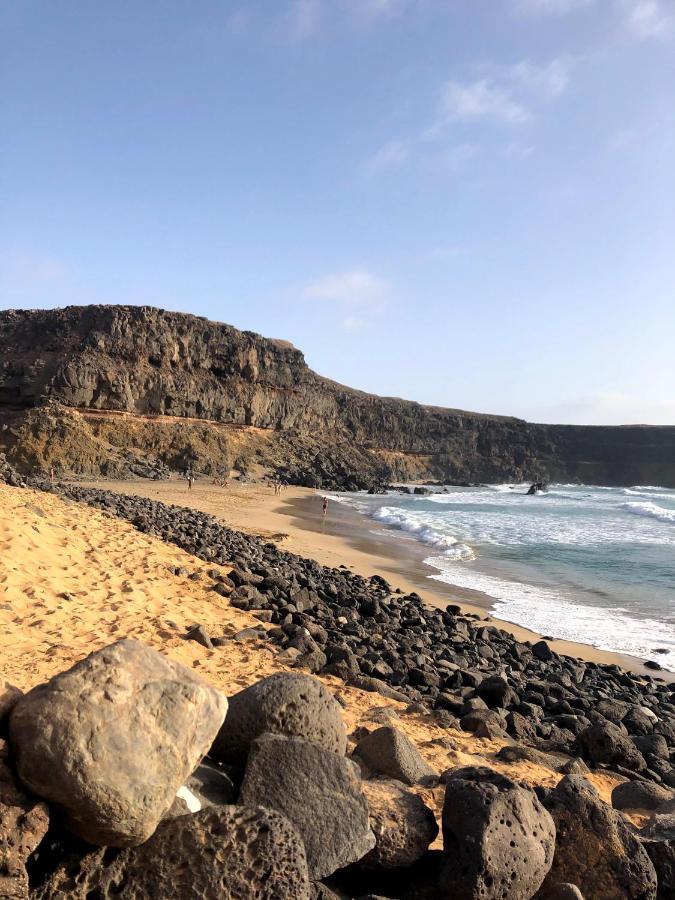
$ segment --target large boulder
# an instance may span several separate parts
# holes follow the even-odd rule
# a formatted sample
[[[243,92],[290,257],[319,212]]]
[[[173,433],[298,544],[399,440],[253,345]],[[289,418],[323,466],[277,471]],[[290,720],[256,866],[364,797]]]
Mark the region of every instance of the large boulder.
[[[458,768],[447,783],[442,817],[444,863],[441,874],[441,886],[453,900],[494,900],[507,897],[511,900],[529,900],[538,890],[550,868],[554,853],[555,829],[552,819],[533,791],[490,769],[477,767]]]
[[[423,758],[414,744],[403,732],[388,724],[372,732],[360,740],[354,751],[354,755],[364,762],[370,770],[410,785],[421,783],[437,778],[438,774]]]
[[[27,693],[13,709],[10,719],[10,737],[20,778],[34,793],[61,807],[71,830],[88,842],[103,846],[130,846],[145,841],[153,833],[163,814],[171,805],[177,791],[209,749],[227,710],[226,698],[187,669],[135,640],[124,639],[88,656],[69,670]]]
[[[264,733],[268,733],[300,738],[343,756],[346,751],[347,739],[339,705],[329,690],[318,680],[308,675],[291,673],[278,673],[262,680],[234,695],[230,700],[228,714],[212,748],[211,755],[222,762],[241,764],[245,763],[251,742]]]
[[[188,897],[194,900],[238,900],[254,897],[258,900],[310,900],[310,885],[302,840],[293,826],[278,813],[258,807],[227,806],[210,808],[194,814],[164,821],[148,841],[139,847],[123,850],[111,859],[110,851],[100,850],[85,857],[77,864],[63,863],[45,885],[31,895],[36,900],[175,900]]]
[[[639,771],[646,768],[645,760],[631,739],[617,726],[609,722],[603,722],[588,727],[579,734],[577,741],[582,757],[595,764],[602,763],[612,766],[621,766],[630,770]]]
[[[383,780],[364,781],[363,788],[368,803],[370,824],[375,836],[376,846],[361,861],[362,867],[390,869],[410,866],[422,857],[439,832],[434,814],[419,796],[406,788],[399,781]]]
[[[305,844],[311,880],[318,880],[361,858],[375,846],[375,840],[369,826],[368,807],[357,766],[349,760],[316,744],[301,740],[274,735],[264,735],[252,742],[240,795],[240,802],[249,805],[263,805],[286,816],[297,828]]]
[[[564,777],[548,795],[544,801],[555,822],[556,842],[553,864],[542,888],[542,897],[546,899],[558,884],[567,882],[580,885],[585,895],[593,900],[615,900],[620,897],[629,900],[655,900],[657,882],[654,867],[638,838],[625,822],[621,814],[602,801],[592,785],[581,776],[571,775]]]
[[[14,776],[9,763],[9,754],[6,742],[0,739],[0,899],[5,900],[21,900],[28,897],[28,877],[26,869],[26,861],[45,836],[49,823],[49,815],[47,806],[36,798],[28,796],[21,788]]]

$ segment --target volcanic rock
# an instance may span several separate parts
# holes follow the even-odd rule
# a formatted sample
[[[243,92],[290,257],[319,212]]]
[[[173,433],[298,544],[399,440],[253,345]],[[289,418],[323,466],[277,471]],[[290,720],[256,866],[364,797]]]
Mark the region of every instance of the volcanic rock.
[[[401,783],[390,780],[364,781],[363,788],[368,803],[370,824],[375,836],[376,846],[361,861],[361,865],[367,868],[377,868],[390,869],[410,866],[421,858],[438,833],[438,827],[433,813],[418,795],[406,789]]]
[[[375,846],[375,839],[369,826],[367,801],[362,789],[358,767],[342,756],[317,744],[294,738],[265,734],[252,742],[240,795],[239,802],[248,805],[261,804],[286,816],[296,827],[304,842],[311,880],[318,880],[353,862],[358,861]]]
[[[208,750],[228,708],[226,698],[181,665],[134,640],[124,639],[88,656],[69,670],[30,691],[15,705],[10,718],[10,737],[20,778],[34,793],[63,808],[70,828],[83,839],[102,846],[127,846],[141,843],[152,834],[164,812],[171,806],[176,792]]]
[[[310,900],[310,886],[304,849],[297,831],[282,815],[260,807],[226,806],[209,809],[163,822],[152,837],[141,846],[122,851],[110,860],[110,851],[100,850],[83,858],[78,867],[67,863],[58,868],[50,880],[33,895],[35,900],[174,900],[187,897],[197,900],[240,900],[254,897],[258,900]]]
[[[469,767],[457,769],[447,783],[442,818],[444,849],[444,862],[441,878],[441,888],[451,897],[459,900],[495,900],[507,897],[511,900],[530,900],[541,885],[551,866],[555,842],[555,828],[551,817],[532,791],[490,769]]]
[[[635,900],[655,900],[657,882],[654,867],[639,840],[618,812],[602,801],[592,785],[580,776],[565,776],[543,801],[555,821],[556,833],[555,853],[551,869],[542,888],[542,897],[548,897],[547,891],[564,882],[583,885],[584,894],[593,900],[612,900],[625,897]]]
[[[239,764],[245,762],[251,742],[263,733],[291,736],[315,743],[334,753],[345,755],[347,744],[346,733],[342,720],[340,706],[323,683],[307,675],[291,673],[279,673],[261,680],[230,698],[228,714],[211,751],[213,757],[223,762]]]
[[[359,741],[354,751],[354,755],[364,762],[370,770],[410,785],[428,782],[437,778],[438,774],[424,759],[413,742],[401,731],[390,725],[386,725],[367,735]]]

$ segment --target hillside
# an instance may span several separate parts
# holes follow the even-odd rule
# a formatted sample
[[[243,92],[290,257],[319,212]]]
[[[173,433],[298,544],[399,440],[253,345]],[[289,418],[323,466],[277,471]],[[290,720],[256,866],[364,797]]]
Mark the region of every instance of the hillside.
[[[426,406],[400,399],[379,397],[339,385],[311,371],[302,353],[289,344],[201,318],[147,307],[91,306],[60,309],[0,312],[0,449],[23,470],[52,467],[81,474],[160,474],[192,465],[207,473],[260,466],[281,472],[292,482],[361,489],[395,479],[429,479],[457,481],[578,480],[603,484],[657,483],[675,487],[675,427],[597,427],[536,425],[512,418]]]

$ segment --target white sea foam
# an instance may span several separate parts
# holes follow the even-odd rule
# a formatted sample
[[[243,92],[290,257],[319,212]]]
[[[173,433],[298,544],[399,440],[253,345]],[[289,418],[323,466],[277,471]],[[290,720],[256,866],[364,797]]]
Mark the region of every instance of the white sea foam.
[[[454,563],[445,557],[431,557],[425,561],[439,571],[430,578],[485,594],[494,601],[491,611],[498,619],[520,625],[540,634],[550,634],[555,638],[592,645],[599,649],[658,661],[665,667],[675,671],[675,626],[659,621],[627,615],[622,607],[608,608],[574,603],[553,588],[510,581],[484,573],[471,566]],[[666,649],[668,654],[655,653],[655,648]]]
[[[475,553],[469,546],[460,542],[457,538],[434,527],[426,521],[418,516],[400,508],[384,506],[375,511],[373,517],[379,521],[398,528],[413,535],[417,539],[423,542],[443,549],[444,553],[450,558],[458,560],[475,559]]]
[[[622,507],[632,514],[644,517],[656,519],[662,522],[675,524],[675,510],[670,510],[660,506],[650,501],[640,502],[631,501],[623,504]]]

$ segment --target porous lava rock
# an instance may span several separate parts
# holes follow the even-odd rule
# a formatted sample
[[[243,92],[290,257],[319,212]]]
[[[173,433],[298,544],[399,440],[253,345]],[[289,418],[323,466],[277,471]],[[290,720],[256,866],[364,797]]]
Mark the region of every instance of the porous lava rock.
[[[604,802],[590,783],[579,775],[567,775],[548,794],[544,801],[555,823],[556,831],[555,852],[551,868],[542,888],[543,899],[559,884],[567,882],[581,885],[585,895],[593,900],[615,900],[620,897],[632,900],[652,900],[656,899],[657,879],[653,864],[636,835],[628,826],[621,815]]]
[[[210,808],[197,813],[165,821],[145,844],[113,854],[103,849],[86,856],[78,862],[70,861],[61,865],[47,883],[34,893],[34,900],[175,900],[188,897],[192,900],[241,900],[248,897],[257,900],[310,900],[310,886],[303,844],[296,830],[284,817],[273,811],[257,807],[228,806]]]
[[[555,842],[555,828],[551,817],[533,791],[490,769],[479,767],[459,768],[447,782],[442,815],[444,858],[440,881],[446,896],[461,900],[530,900],[539,888],[552,864]]]
[[[240,795],[239,802],[249,805],[263,805],[284,815],[295,825],[304,842],[311,880],[325,878],[344,866],[359,860],[375,846],[375,839],[369,825],[367,800],[363,792],[358,767],[348,759],[318,745],[299,739],[266,734],[252,742]]]
[[[308,675],[292,673],[279,673],[259,681],[230,698],[227,716],[214,743],[211,754],[215,758],[226,763],[241,764],[245,762],[252,741],[264,733],[268,733],[300,738],[341,755],[346,753],[347,739],[340,706],[326,686],[318,680]]]
[[[578,745],[584,758],[595,764],[602,763],[612,766],[621,766],[627,769],[638,771],[646,768],[645,760],[631,739],[617,726],[608,721],[589,726],[578,735]]]
[[[10,738],[20,778],[34,793],[63,809],[69,828],[84,840],[100,846],[128,846],[141,843],[152,834],[165,811],[170,807],[177,791],[209,749],[227,710],[226,698],[186,668],[135,640],[124,639],[91,654],[79,663],[29,692],[15,706],[10,717]]]
[[[358,743],[353,754],[364,762],[372,771],[403,782],[409,785],[417,784],[436,779],[439,775],[424,759],[415,745],[402,731],[390,725],[385,725],[362,738]]]
[[[364,782],[363,789],[368,803],[370,824],[377,844],[361,861],[361,865],[366,868],[392,869],[410,866],[422,857],[438,834],[438,827],[434,814],[419,796],[406,788],[402,783],[393,780],[381,779]]]

